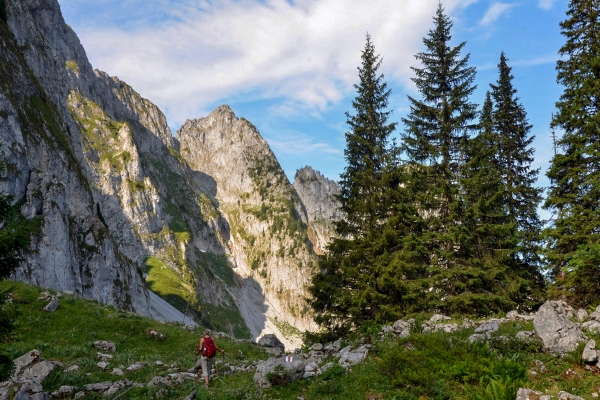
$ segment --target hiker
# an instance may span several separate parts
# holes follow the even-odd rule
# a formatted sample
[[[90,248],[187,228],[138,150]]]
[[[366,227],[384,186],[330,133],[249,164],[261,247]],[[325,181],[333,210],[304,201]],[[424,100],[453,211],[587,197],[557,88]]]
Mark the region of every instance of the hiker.
[[[214,357],[217,351],[218,351],[224,354],[224,350],[218,348],[213,338],[210,336],[211,332],[208,328],[204,332],[203,336],[200,340],[198,349],[196,350],[196,354],[201,353],[201,357],[200,362],[202,370],[202,374],[204,378],[205,382],[205,388],[208,389],[209,387],[209,379]]]

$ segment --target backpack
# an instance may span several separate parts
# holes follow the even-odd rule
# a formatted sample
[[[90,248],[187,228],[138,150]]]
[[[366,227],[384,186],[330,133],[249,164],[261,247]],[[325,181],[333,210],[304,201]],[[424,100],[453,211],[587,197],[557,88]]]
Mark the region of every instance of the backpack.
[[[213,339],[209,337],[210,338],[204,338],[204,343],[202,351],[202,356],[211,358],[212,357],[216,354],[216,347],[215,343]]]

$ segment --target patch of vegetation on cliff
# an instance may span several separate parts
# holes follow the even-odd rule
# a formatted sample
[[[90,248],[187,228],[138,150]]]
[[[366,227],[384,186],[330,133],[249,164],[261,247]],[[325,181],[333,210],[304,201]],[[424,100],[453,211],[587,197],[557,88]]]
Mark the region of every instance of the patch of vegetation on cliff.
[[[146,283],[149,289],[164,299],[180,311],[184,312],[189,304],[197,304],[197,299],[195,293],[195,288],[184,281],[182,276],[160,259],[155,257],[149,257],[146,262],[146,272],[147,274]]]
[[[70,90],[67,102],[69,110],[72,116],[79,125],[86,139],[83,146],[95,151],[99,158],[99,164],[101,165],[102,161],[107,160],[112,168],[119,172],[123,170],[132,157],[129,152],[120,148],[120,131],[127,123],[112,120],[101,108],[98,104],[88,99],[76,91]],[[128,134],[132,134],[127,126]]]
[[[226,257],[222,255],[217,255],[213,253],[200,251],[195,248],[195,253],[197,260],[197,266],[205,270],[208,269],[216,274],[226,285],[231,286],[235,285],[235,275],[233,270]]]
[[[70,69],[71,70],[77,74],[79,73],[79,67],[77,63],[75,61],[71,60],[67,60],[65,64],[66,68]]]

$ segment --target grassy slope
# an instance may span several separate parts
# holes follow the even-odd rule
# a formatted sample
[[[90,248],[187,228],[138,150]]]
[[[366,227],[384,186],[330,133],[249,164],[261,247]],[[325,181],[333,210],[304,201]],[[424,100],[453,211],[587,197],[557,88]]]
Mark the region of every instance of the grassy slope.
[[[252,382],[253,372],[231,375],[216,379],[209,393],[192,381],[173,388],[167,398],[180,399],[199,387],[199,399],[295,399],[299,396],[309,399],[459,399],[514,400],[517,387],[530,387],[555,396],[562,389],[590,400],[592,392],[600,387],[600,376],[584,370],[578,363],[580,353],[567,356],[561,360],[542,353],[537,345],[527,345],[514,340],[495,340],[490,344],[468,344],[467,338],[473,332],[469,330],[454,334],[414,334],[407,338],[376,343],[368,360],[347,372],[337,365],[322,376],[258,392]],[[89,383],[123,379],[101,371],[96,366],[96,351],[91,344],[96,340],[110,340],[116,343],[117,352],[109,367],[127,366],[137,361],[153,362],[159,359],[166,364],[175,364],[184,371],[195,363],[194,351],[200,331],[191,332],[171,324],[163,324],[97,304],[63,295],[56,313],[47,314],[42,311],[45,301],[37,300],[41,289],[14,282],[2,282],[0,291],[12,288],[18,316],[13,338],[2,345],[9,355],[16,357],[34,348],[41,350],[44,358],[60,360],[66,366],[77,364],[82,368],[76,373],[55,372],[44,384],[45,390],[53,390],[64,384],[79,386]],[[218,344],[227,350],[227,361],[237,364],[267,357],[265,353],[253,345],[236,343],[225,339],[217,339]],[[154,375],[167,375],[167,367],[147,366],[140,371],[124,376],[132,381],[148,383]],[[160,388],[137,388],[115,394],[121,399],[151,398]],[[532,330],[531,323],[516,322],[502,325],[499,334],[511,338],[518,330]],[[160,330],[168,337],[165,342],[157,342],[147,338],[146,331],[151,328]],[[546,371],[542,372],[536,367],[535,360],[545,363]],[[539,373],[534,377],[528,372],[534,368]],[[245,358],[237,357],[237,350],[241,350]],[[577,375],[566,373],[571,368]]]

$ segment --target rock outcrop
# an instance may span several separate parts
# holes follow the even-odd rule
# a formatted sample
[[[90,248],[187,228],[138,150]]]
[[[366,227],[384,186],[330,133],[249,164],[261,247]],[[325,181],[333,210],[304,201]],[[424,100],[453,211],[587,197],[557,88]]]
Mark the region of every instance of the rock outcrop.
[[[306,218],[300,198],[286,177],[269,146],[252,124],[243,118],[238,118],[228,106],[221,106],[205,118],[187,120],[175,136],[179,143],[181,155],[194,171],[195,182],[201,187],[212,192],[227,223],[222,230],[234,263],[235,272],[247,281],[240,291],[240,308],[254,336],[258,336],[267,328],[277,332],[277,326],[290,325],[301,330],[315,327],[305,301],[310,278],[316,271],[316,261],[307,232]]]
[[[315,251],[320,254],[335,235],[335,231],[333,222],[341,217],[339,209],[340,205],[339,200],[335,197],[340,195],[340,187],[338,183],[325,177],[319,172],[309,166],[296,170],[293,185],[303,204],[307,216],[309,237],[314,245]]]
[[[541,339],[544,349],[554,354],[561,355],[576,349],[579,343],[587,340],[579,328],[579,327],[569,320],[568,314],[574,315],[572,308],[563,301],[547,301],[537,312],[533,321],[535,332]]]

